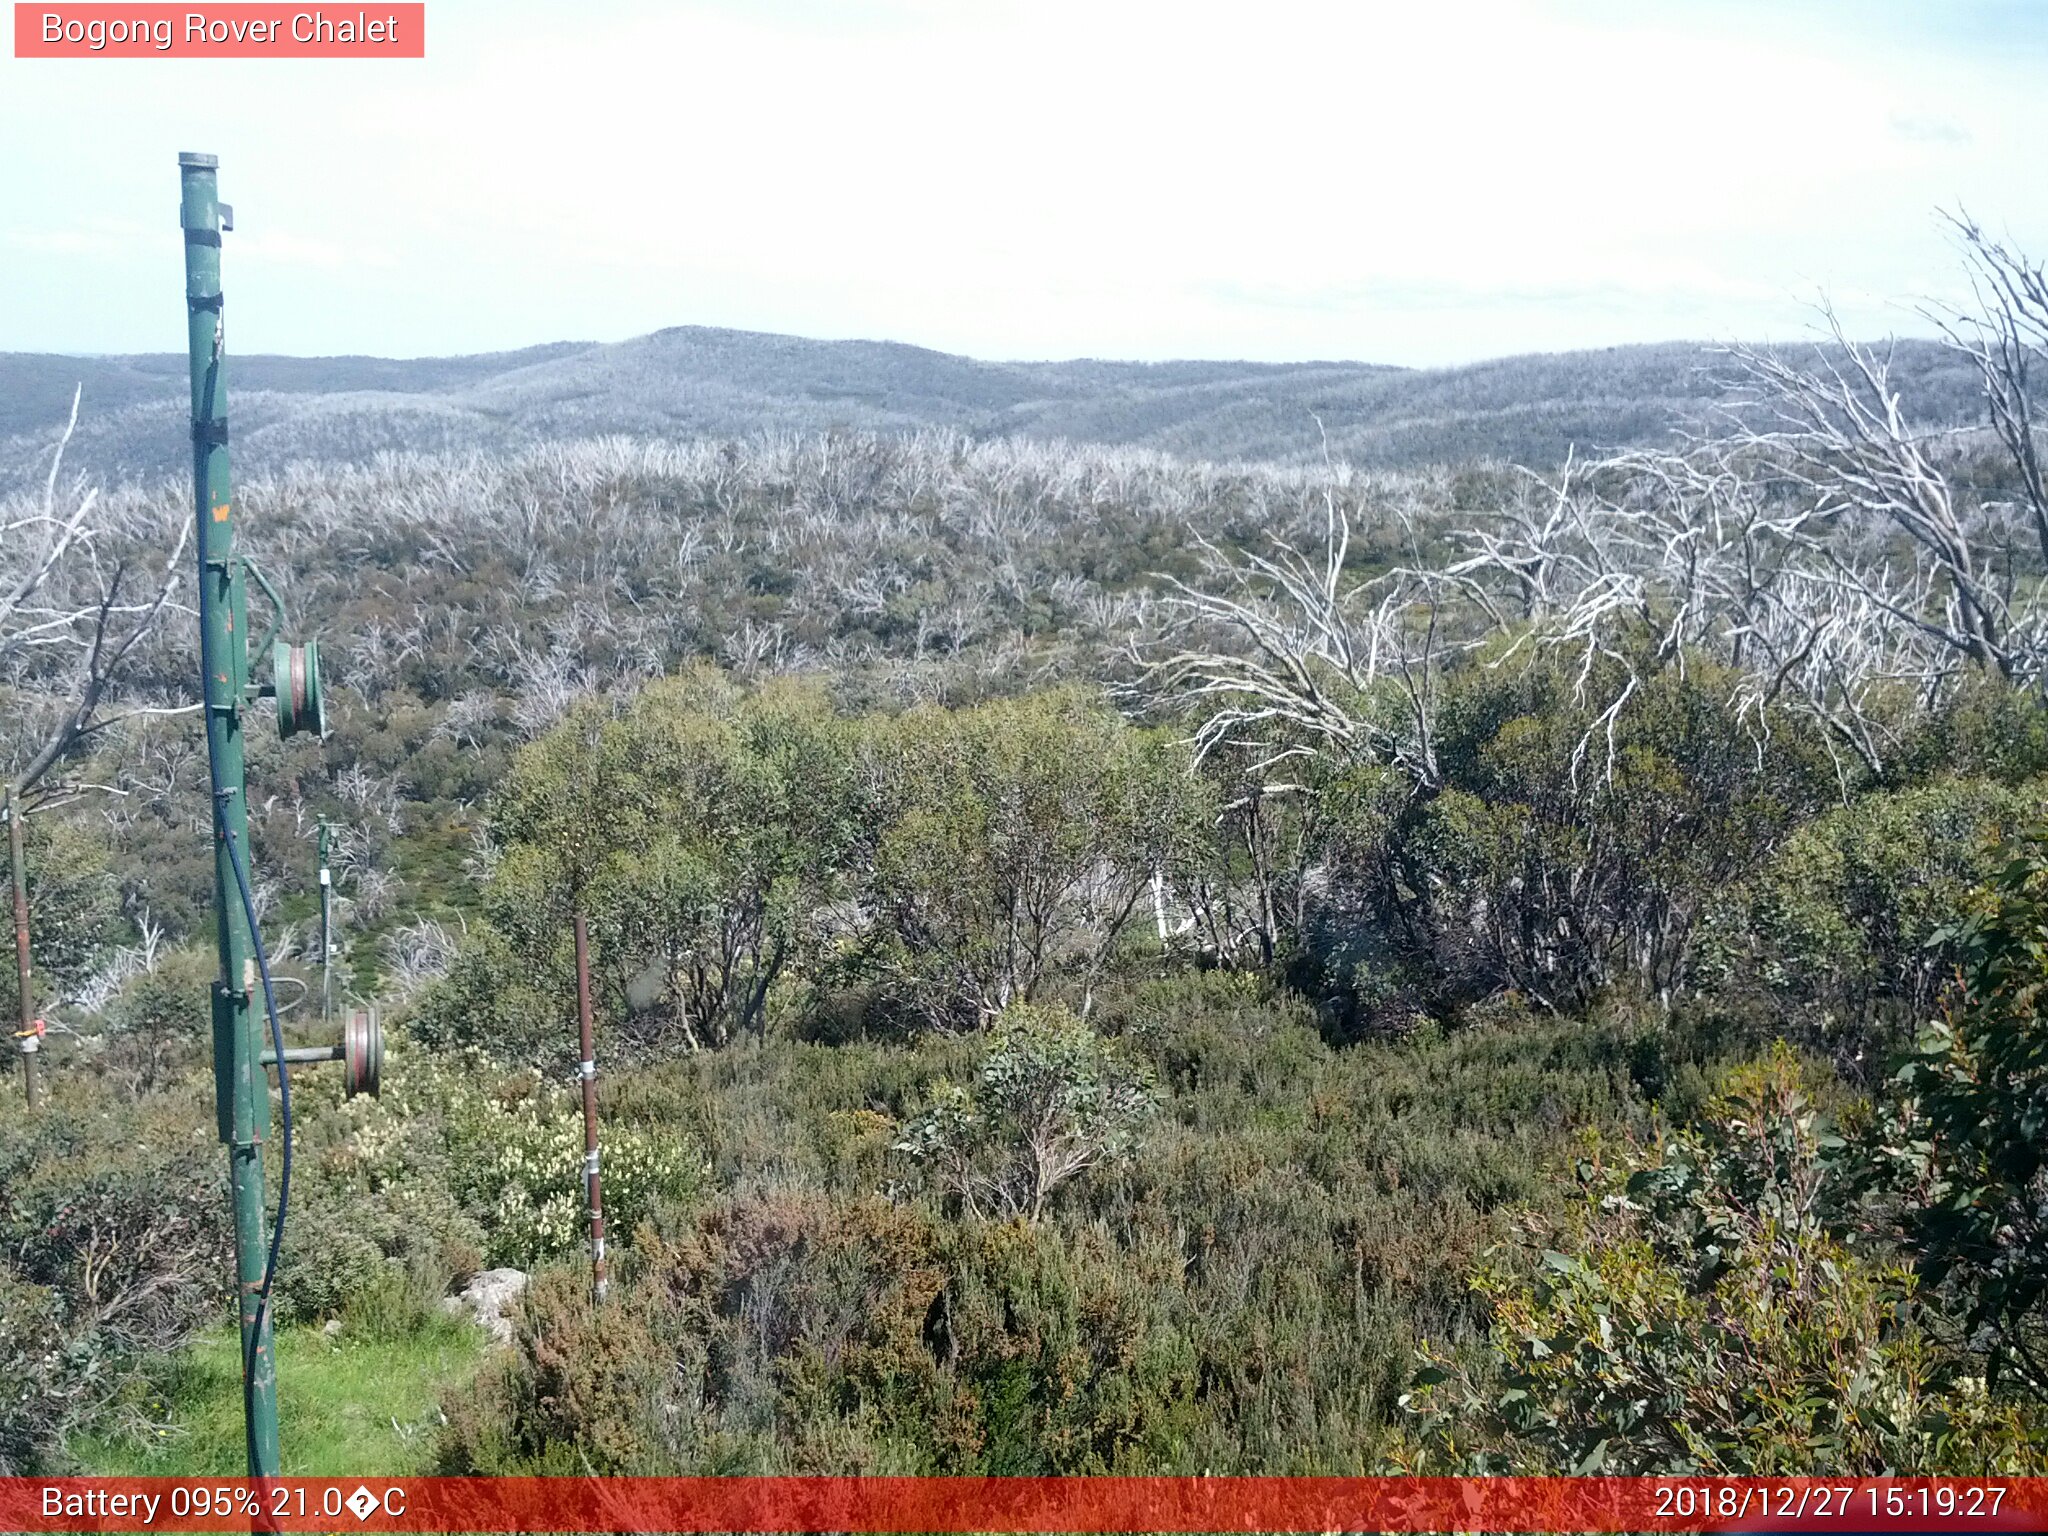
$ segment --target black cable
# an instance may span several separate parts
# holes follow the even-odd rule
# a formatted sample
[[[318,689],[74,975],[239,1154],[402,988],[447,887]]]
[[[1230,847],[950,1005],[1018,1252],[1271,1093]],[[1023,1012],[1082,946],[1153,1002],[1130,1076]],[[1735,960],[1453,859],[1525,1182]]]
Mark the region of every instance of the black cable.
[[[273,1285],[288,1215],[292,1162],[292,1115],[288,1074],[280,1019],[275,1005],[274,988],[254,908],[249,879],[232,829],[222,828],[263,988],[265,1005],[276,1061],[280,1094],[280,1123],[282,1146],[279,1195],[259,1298],[258,1310],[244,1352],[245,1429],[250,1435],[249,1448],[253,1456],[253,1404],[256,1346],[270,1313]],[[215,792],[217,800],[224,802],[233,792],[232,788]],[[212,732],[208,733],[211,757]]]
[[[279,1081],[282,1151],[279,1200],[261,1288],[257,1324],[259,1334],[266,1319],[288,1211],[292,1161],[292,1115],[285,1049],[272,981],[254,907],[249,880],[236,846],[234,832],[228,831],[226,841],[249,929],[265,1000]]]
[[[235,833],[227,824],[227,802],[236,792],[232,786],[222,786],[215,722],[209,717],[206,730],[209,771],[215,785],[216,815],[235,879],[263,989],[265,1006],[275,1054],[281,1102],[282,1156],[278,1202],[255,1321],[244,1350],[245,1429],[250,1433],[249,1448],[253,1455],[253,1402],[256,1343],[270,1314],[272,1290],[288,1213],[292,1160],[292,1111],[281,1024],[248,876]],[[209,677],[215,675],[206,625],[202,616],[202,663]],[[202,547],[202,595],[206,577]]]

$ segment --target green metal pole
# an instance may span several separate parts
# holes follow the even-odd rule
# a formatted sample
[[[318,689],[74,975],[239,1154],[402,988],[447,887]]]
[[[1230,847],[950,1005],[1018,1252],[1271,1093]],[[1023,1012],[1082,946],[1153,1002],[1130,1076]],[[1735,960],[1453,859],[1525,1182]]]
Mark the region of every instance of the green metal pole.
[[[217,199],[217,159],[188,152],[179,156],[190,335],[191,407],[206,727],[214,789],[215,902],[221,973],[213,988],[213,1030],[218,1124],[229,1150],[236,1237],[237,1292],[243,1348],[248,1474],[274,1477],[280,1469],[274,1357],[267,1312],[259,1303],[267,1256],[263,1143],[269,1128],[269,1100],[253,1006],[254,951],[228,844],[248,848],[242,709],[247,678],[246,601],[240,563],[235,557],[230,493],[220,271],[222,211]]]

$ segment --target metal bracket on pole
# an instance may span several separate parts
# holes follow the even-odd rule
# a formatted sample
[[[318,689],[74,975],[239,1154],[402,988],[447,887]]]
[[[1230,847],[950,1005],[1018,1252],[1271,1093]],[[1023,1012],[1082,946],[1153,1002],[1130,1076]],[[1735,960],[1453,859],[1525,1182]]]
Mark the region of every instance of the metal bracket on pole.
[[[241,560],[242,567],[255,582],[272,607],[271,624],[250,648],[259,655],[268,650],[288,621],[286,605],[260,565],[245,555]],[[268,688],[258,692],[269,692]]]
[[[288,1065],[312,1065],[335,1061],[343,1062],[344,1097],[351,1099],[361,1094],[379,1098],[384,1051],[381,1025],[376,1008],[372,1007],[353,1010],[345,1023],[342,1041],[336,1045],[287,1048],[283,1059]],[[266,1049],[260,1053],[259,1062],[266,1067],[276,1067],[279,1058],[274,1050]]]

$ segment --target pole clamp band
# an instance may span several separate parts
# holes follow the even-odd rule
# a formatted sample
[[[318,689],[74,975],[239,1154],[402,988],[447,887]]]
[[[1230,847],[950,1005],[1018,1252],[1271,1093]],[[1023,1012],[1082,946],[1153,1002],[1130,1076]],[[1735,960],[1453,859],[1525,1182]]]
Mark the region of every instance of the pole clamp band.
[[[579,1064],[578,1077],[583,1080],[594,1080],[596,1076],[596,1065],[594,1059],[584,1059]]]
[[[225,415],[192,422],[191,434],[195,443],[208,446],[225,446],[228,441],[228,421]]]

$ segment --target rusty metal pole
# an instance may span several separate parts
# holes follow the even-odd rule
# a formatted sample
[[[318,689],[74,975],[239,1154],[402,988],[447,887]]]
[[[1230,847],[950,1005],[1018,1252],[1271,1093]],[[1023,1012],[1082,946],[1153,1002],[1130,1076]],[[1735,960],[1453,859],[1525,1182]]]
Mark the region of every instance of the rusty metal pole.
[[[20,1032],[17,1039],[22,1061],[27,1107],[34,1110],[39,1098],[39,1035],[34,1026],[31,953],[24,850],[19,797],[10,789],[3,806],[8,824],[15,939]]]
[[[321,976],[321,1013],[323,1024],[330,1018],[332,1006],[332,987],[331,962],[333,947],[331,936],[332,882],[329,861],[330,849],[329,824],[323,817],[318,824],[318,883],[320,910]]]
[[[574,916],[574,935],[580,1051],[579,1074],[581,1085],[585,1140],[584,1175],[590,1228],[593,1298],[602,1303],[608,1292],[606,1246],[600,1184],[600,1161],[587,919],[580,907]]]

